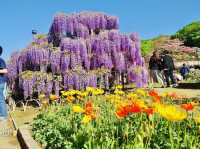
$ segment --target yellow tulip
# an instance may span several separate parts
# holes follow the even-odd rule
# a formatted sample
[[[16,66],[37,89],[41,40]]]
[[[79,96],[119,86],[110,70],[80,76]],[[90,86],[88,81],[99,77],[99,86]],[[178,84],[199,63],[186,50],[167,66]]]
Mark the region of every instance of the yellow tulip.
[[[137,99],[138,97],[138,95],[134,93],[129,93],[127,96],[128,99]]]
[[[77,98],[78,100],[82,100],[82,96],[78,95]]]
[[[93,95],[102,95],[104,92],[104,90],[100,89],[94,89],[92,92]]]
[[[88,96],[88,92],[82,92],[81,91],[80,96],[84,97]]]
[[[200,136],[200,127],[199,125],[197,132]]]
[[[155,107],[156,110],[160,115],[168,120],[173,121],[180,121],[186,118],[187,118],[187,112],[179,107],[174,106],[172,105],[168,105],[156,104]]]
[[[135,92],[139,95],[146,96],[146,92],[142,89],[137,89]]]
[[[72,109],[74,113],[82,113],[86,111],[81,107],[79,106],[73,106]]]
[[[192,105],[195,106],[199,105],[199,103],[195,102],[191,102]]]
[[[68,96],[68,91],[61,91],[62,96]]]
[[[194,117],[193,120],[194,118],[195,122],[200,123],[200,117]]]
[[[139,99],[134,100],[132,101],[139,106],[141,108],[147,109],[146,108],[148,107],[146,106],[144,101]]]
[[[70,103],[74,101],[75,98],[72,96],[68,96],[67,98],[66,96],[66,101],[70,102]]]
[[[116,85],[116,87],[114,88],[118,89],[122,89],[124,87],[121,85]]]
[[[69,96],[72,96],[76,94],[78,92],[75,90],[69,90],[68,93]]]
[[[87,115],[85,115],[82,120],[81,122],[85,124],[86,124],[92,120],[91,116]]]
[[[193,117],[194,121],[200,124],[200,112],[198,108],[196,109],[195,109],[193,113]]]
[[[86,91],[91,92],[95,89],[92,87],[86,87]]]
[[[114,92],[114,94],[119,95],[124,95],[126,93],[120,90],[117,90],[117,88]]]
[[[164,98],[168,96],[168,93],[167,92],[163,92],[161,95],[161,97],[165,97]]]

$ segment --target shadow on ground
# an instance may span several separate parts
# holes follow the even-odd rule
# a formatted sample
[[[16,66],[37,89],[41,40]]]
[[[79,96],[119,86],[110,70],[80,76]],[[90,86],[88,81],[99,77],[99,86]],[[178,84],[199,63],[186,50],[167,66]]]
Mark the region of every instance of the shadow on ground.
[[[180,83],[177,88],[184,89],[200,89],[200,83]]]

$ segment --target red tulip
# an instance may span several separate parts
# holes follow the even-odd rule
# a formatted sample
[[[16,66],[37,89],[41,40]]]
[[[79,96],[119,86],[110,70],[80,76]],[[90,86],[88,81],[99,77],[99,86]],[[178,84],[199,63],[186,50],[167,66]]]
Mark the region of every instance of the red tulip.
[[[153,115],[154,111],[153,108],[148,108],[143,111],[149,116]]]
[[[117,113],[115,113],[118,118],[122,118],[127,116],[128,114],[128,112],[126,108],[124,107],[120,108],[120,109],[115,112]]]
[[[193,109],[193,105],[190,103],[186,103],[188,104],[182,104],[181,107],[186,110],[189,111]]]
[[[154,102],[160,102],[161,99],[157,92],[155,90],[151,90],[150,92],[149,90],[149,94],[152,98],[153,97]]]

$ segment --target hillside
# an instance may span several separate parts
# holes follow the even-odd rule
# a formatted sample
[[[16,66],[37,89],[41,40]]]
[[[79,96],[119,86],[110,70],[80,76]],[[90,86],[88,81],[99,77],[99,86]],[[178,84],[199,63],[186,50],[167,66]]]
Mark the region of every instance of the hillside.
[[[177,31],[174,35],[164,36],[166,35],[159,36],[152,39],[142,41],[141,52],[142,50],[142,55],[146,57],[147,60],[154,50],[158,50],[162,52],[164,50],[169,50],[172,54],[174,58],[176,61],[191,60],[196,60],[198,59],[197,54],[197,49],[200,48],[200,21],[199,21],[188,24],[181,29]]]
[[[200,49],[200,21],[196,21],[198,22],[194,22],[183,27],[183,28],[176,32],[176,34],[171,37],[175,38],[178,38],[183,41],[185,45],[193,47],[199,47]]]

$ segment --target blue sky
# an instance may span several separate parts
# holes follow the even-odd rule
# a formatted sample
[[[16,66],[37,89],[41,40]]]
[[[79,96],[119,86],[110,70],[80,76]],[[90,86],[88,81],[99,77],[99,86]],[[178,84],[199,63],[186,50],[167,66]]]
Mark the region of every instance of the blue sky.
[[[132,32],[138,32],[142,39],[146,39],[154,37],[161,34],[172,34],[185,25],[191,22],[195,21],[200,20],[200,0],[1,0],[0,19],[0,45],[2,45],[4,49],[3,57],[8,59],[11,53],[15,51],[19,50],[25,47],[32,40],[31,30],[34,29],[38,30],[39,33],[47,33],[55,13],[60,11],[68,13],[75,12],[79,12],[85,10],[102,11],[112,15],[117,15],[120,19],[120,28],[121,32],[129,33]]]

